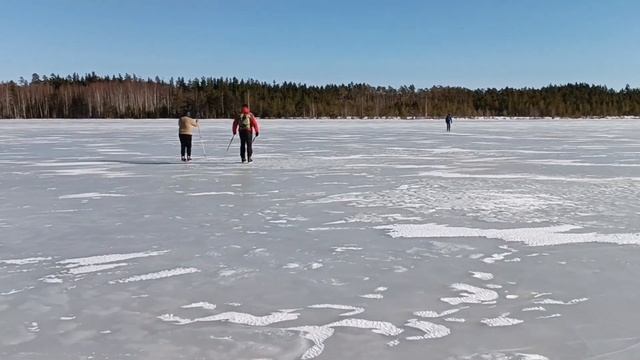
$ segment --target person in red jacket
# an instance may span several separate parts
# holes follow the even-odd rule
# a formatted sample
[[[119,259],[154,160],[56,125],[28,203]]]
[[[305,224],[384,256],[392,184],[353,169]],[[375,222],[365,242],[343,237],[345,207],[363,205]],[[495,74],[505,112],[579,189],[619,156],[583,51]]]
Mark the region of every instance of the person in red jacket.
[[[241,142],[240,154],[243,164],[245,161],[252,162],[253,149],[252,148],[253,134],[255,131],[255,137],[259,136],[260,131],[257,119],[251,112],[247,104],[243,104],[241,112],[234,120],[232,129],[233,135],[239,134]],[[244,156],[246,152],[247,157]]]

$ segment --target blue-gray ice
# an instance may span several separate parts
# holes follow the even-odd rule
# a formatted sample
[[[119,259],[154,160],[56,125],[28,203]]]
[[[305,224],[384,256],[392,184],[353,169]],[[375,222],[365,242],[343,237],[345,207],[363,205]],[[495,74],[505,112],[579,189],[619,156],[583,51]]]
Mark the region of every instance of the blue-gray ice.
[[[240,164],[236,142],[226,154],[231,124],[222,121],[202,120],[203,143],[194,136],[194,163],[179,163],[176,120],[52,120],[0,122],[0,359],[26,359],[347,359],[637,359],[640,352],[640,314],[637,310],[640,280],[640,121],[638,120],[547,120],[455,121],[452,134],[444,134],[444,121],[296,120],[264,120],[252,165]]]

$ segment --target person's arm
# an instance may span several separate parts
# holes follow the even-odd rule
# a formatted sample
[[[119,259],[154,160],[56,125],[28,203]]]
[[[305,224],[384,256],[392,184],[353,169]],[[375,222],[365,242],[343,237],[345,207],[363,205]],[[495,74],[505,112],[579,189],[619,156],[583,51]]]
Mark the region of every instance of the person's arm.
[[[252,114],[251,121],[251,125],[253,128],[255,132],[256,136],[259,136],[260,131],[259,124],[256,117]]]
[[[232,131],[233,135],[236,135],[238,126],[239,125],[238,123],[238,119],[236,119],[238,118],[234,119],[232,127]]]
[[[199,126],[198,121],[197,119],[193,120],[195,119],[190,119],[191,121],[191,126],[196,127],[198,127]]]

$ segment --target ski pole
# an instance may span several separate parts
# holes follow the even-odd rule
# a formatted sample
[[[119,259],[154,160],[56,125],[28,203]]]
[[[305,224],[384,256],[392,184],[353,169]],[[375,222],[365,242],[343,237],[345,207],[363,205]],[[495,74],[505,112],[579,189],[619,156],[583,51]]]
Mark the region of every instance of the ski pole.
[[[228,152],[229,149],[235,137],[235,134],[233,134],[233,135],[226,150]]]
[[[207,156],[204,142],[202,137],[201,134],[200,126],[198,126],[198,133],[200,141],[205,159],[207,159]]]

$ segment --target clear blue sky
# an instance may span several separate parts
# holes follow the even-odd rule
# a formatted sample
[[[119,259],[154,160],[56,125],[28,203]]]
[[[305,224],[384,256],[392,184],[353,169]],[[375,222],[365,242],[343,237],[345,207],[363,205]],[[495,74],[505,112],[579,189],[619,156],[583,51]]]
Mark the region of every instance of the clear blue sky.
[[[32,73],[135,73],[144,77],[158,75],[167,79],[171,76],[214,76],[252,78],[267,81],[293,81],[313,84],[363,82],[378,85],[414,84],[418,87],[449,85],[472,87],[541,86],[551,83],[588,82],[620,88],[627,84],[640,88],[640,1],[632,0],[352,0],[0,0],[0,80],[16,80],[21,76],[30,79]]]

